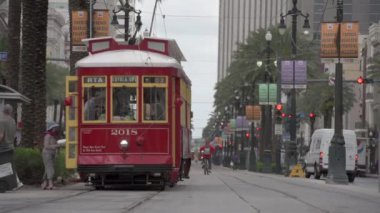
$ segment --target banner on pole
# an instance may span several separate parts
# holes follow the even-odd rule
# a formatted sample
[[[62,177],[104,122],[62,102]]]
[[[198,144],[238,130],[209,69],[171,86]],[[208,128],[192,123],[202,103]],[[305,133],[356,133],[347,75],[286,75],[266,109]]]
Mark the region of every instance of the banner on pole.
[[[72,32],[72,38],[71,36],[72,44],[73,46],[84,45],[81,40],[87,38],[87,29],[88,15],[87,11],[73,11],[72,14],[72,28],[71,26]]]
[[[273,105],[277,103],[277,84],[271,84],[268,83],[264,84],[259,84],[259,104],[262,105]]]
[[[340,58],[358,58],[358,50],[359,46],[358,45],[359,25],[357,21],[355,22],[344,22],[340,24]],[[322,22],[321,25],[321,45],[320,58],[337,58],[339,57],[337,48],[337,44],[339,23],[335,22]]]
[[[94,12],[93,21],[94,33],[94,37],[101,37],[108,36],[109,34],[110,19],[108,10],[95,10]]]

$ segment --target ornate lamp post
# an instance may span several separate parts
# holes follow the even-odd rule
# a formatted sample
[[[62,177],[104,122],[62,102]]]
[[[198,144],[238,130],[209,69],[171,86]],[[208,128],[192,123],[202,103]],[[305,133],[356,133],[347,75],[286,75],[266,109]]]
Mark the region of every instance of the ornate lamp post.
[[[286,13],[285,15],[281,14],[281,18],[280,22],[279,29],[280,34],[284,34],[286,29],[285,20],[284,18],[287,16],[292,16],[292,56],[294,60],[296,58],[297,50],[296,44],[297,42],[296,35],[297,37],[297,17],[300,16],[304,17],[305,19],[303,27],[305,29],[304,33],[307,34],[309,33],[308,29],[310,28],[309,19],[308,21],[309,14],[304,15],[297,7],[297,0],[293,0],[293,8]],[[296,124],[296,100],[295,77],[295,66],[293,63],[293,86],[291,90],[290,97],[291,95],[291,102],[290,106],[291,110],[290,115],[291,113],[290,126],[290,140],[292,143],[296,143],[296,131],[297,133]]]
[[[137,10],[129,4],[129,0],[127,0],[124,2],[123,0],[119,0],[120,4],[120,8],[117,10],[113,9],[113,13],[114,13],[111,24],[115,26],[119,25],[116,14],[122,11],[124,12],[124,17],[125,37],[125,41],[129,41],[127,42],[132,45],[135,44],[136,40],[136,35],[137,33],[140,29],[142,25],[141,18],[140,13],[141,15],[141,11],[139,10]],[[133,35],[132,38],[129,39],[129,13],[132,12],[137,14],[137,15],[135,23],[136,30]]]

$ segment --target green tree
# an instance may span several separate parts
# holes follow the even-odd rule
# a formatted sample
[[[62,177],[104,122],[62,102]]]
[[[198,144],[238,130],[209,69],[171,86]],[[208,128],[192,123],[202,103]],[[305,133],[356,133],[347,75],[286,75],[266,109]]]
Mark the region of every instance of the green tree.
[[[272,62],[276,59],[280,60],[292,58],[291,49],[291,35],[289,30],[284,35],[280,35],[277,28],[270,28],[273,38],[270,45],[272,50],[269,66],[265,70],[266,58],[265,50],[267,44],[265,40],[266,30],[260,29],[256,32],[252,32],[248,37],[245,43],[239,44],[237,50],[233,55],[233,59],[231,64],[227,71],[228,75],[221,81],[216,84],[214,98],[214,102],[215,112],[219,111],[223,112],[224,108],[234,104],[235,91],[239,91],[243,90],[244,82],[251,86],[244,88],[245,94],[249,94],[251,98],[246,103],[252,104],[258,102],[258,90],[256,85],[264,81],[265,74],[267,70],[275,83],[280,72],[278,67],[276,68]],[[311,110],[321,113],[326,119],[326,126],[331,126],[331,117],[334,104],[334,93],[332,87],[313,85],[308,85],[308,90],[297,90],[297,112],[303,111],[307,112]],[[321,70],[320,57],[316,54],[320,45],[315,41],[309,41],[299,34],[297,42],[297,52],[296,59],[307,60],[308,65],[307,70],[308,79],[323,79],[327,80],[328,76],[323,74]],[[348,111],[352,106],[355,100],[352,89],[348,87],[345,91],[345,110]],[[258,60],[263,61],[263,66],[259,67],[255,64]],[[319,98],[322,94],[324,98]],[[288,92],[284,89],[283,92]]]
[[[291,58],[291,50],[290,33],[288,32],[284,35],[279,35],[277,28],[271,28],[270,30],[273,36],[270,46],[272,51],[269,65],[266,70],[266,56],[265,52],[267,43],[266,43],[265,38],[266,30],[262,29],[251,33],[244,44],[239,44],[237,50],[233,56],[233,61],[228,69],[228,76],[216,85],[216,91],[214,96],[215,100],[215,109],[220,111],[226,106],[231,104],[234,99],[235,94],[235,90],[241,90],[244,83],[248,83],[249,87],[245,88],[245,94],[249,94],[251,97],[248,103],[257,103],[258,95],[257,84],[263,82],[265,74],[268,71],[274,83],[276,82],[279,74],[279,68],[274,66],[273,61],[278,60]],[[315,46],[314,42],[307,41],[300,36],[298,43],[298,55],[295,57],[301,59],[308,60],[308,76],[317,76],[317,73],[319,65],[314,51],[309,50]],[[259,68],[256,64],[258,60],[263,61],[263,66]]]
[[[47,100],[47,104],[50,105],[54,103],[54,100],[63,100],[65,97],[65,78],[61,76],[66,76],[70,73],[69,72],[68,68],[63,67],[52,63],[48,63],[46,69],[46,77],[47,81],[46,82]]]
[[[334,86],[327,86],[327,83],[309,84],[305,92],[302,96],[299,101],[300,110],[304,111],[306,113],[313,112],[319,115],[324,115],[324,128],[332,128],[332,120],[331,120],[333,113],[333,109],[335,105],[334,98]],[[355,95],[353,89],[350,85],[345,84],[343,92],[343,112],[345,113],[349,111],[353,106],[354,102],[356,102]]]

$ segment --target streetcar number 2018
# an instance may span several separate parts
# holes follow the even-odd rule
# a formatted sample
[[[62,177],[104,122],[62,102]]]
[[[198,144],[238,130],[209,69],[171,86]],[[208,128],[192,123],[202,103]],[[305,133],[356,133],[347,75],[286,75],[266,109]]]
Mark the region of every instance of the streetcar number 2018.
[[[128,135],[126,136],[133,135],[138,135],[138,133],[137,129],[111,129],[111,135],[116,136],[121,136]]]

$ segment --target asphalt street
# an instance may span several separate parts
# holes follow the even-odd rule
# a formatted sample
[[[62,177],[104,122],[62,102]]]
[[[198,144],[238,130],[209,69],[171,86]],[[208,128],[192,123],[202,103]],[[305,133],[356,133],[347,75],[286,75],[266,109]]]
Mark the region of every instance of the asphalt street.
[[[255,173],[242,170],[234,171],[228,168],[214,166],[211,175],[203,175],[199,164],[193,164],[190,178],[180,182],[173,188],[167,187],[165,191],[158,191],[154,189],[141,190],[134,190],[118,188],[96,191],[82,183],[72,184],[58,187],[56,190],[46,191],[40,189],[36,186],[26,186],[19,190],[0,194],[0,213],[12,212],[16,213],[48,213],[52,212],[63,213],[75,212],[84,213],[113,212],[117,213],[130,212],[144,213],[148,212],[161,213],[175,212],[188,213],[210,213],[215,212],[219,213],[274,212],[288,213],[323,212],[349,213],[366,212],[379,212],[380,206],[380,194],[377,190],[377,179],[371,178],[358,178],[353,185],[334,185],[326,184],[324,180],[320,180],[301,178],[289,178],[279,175]]]

